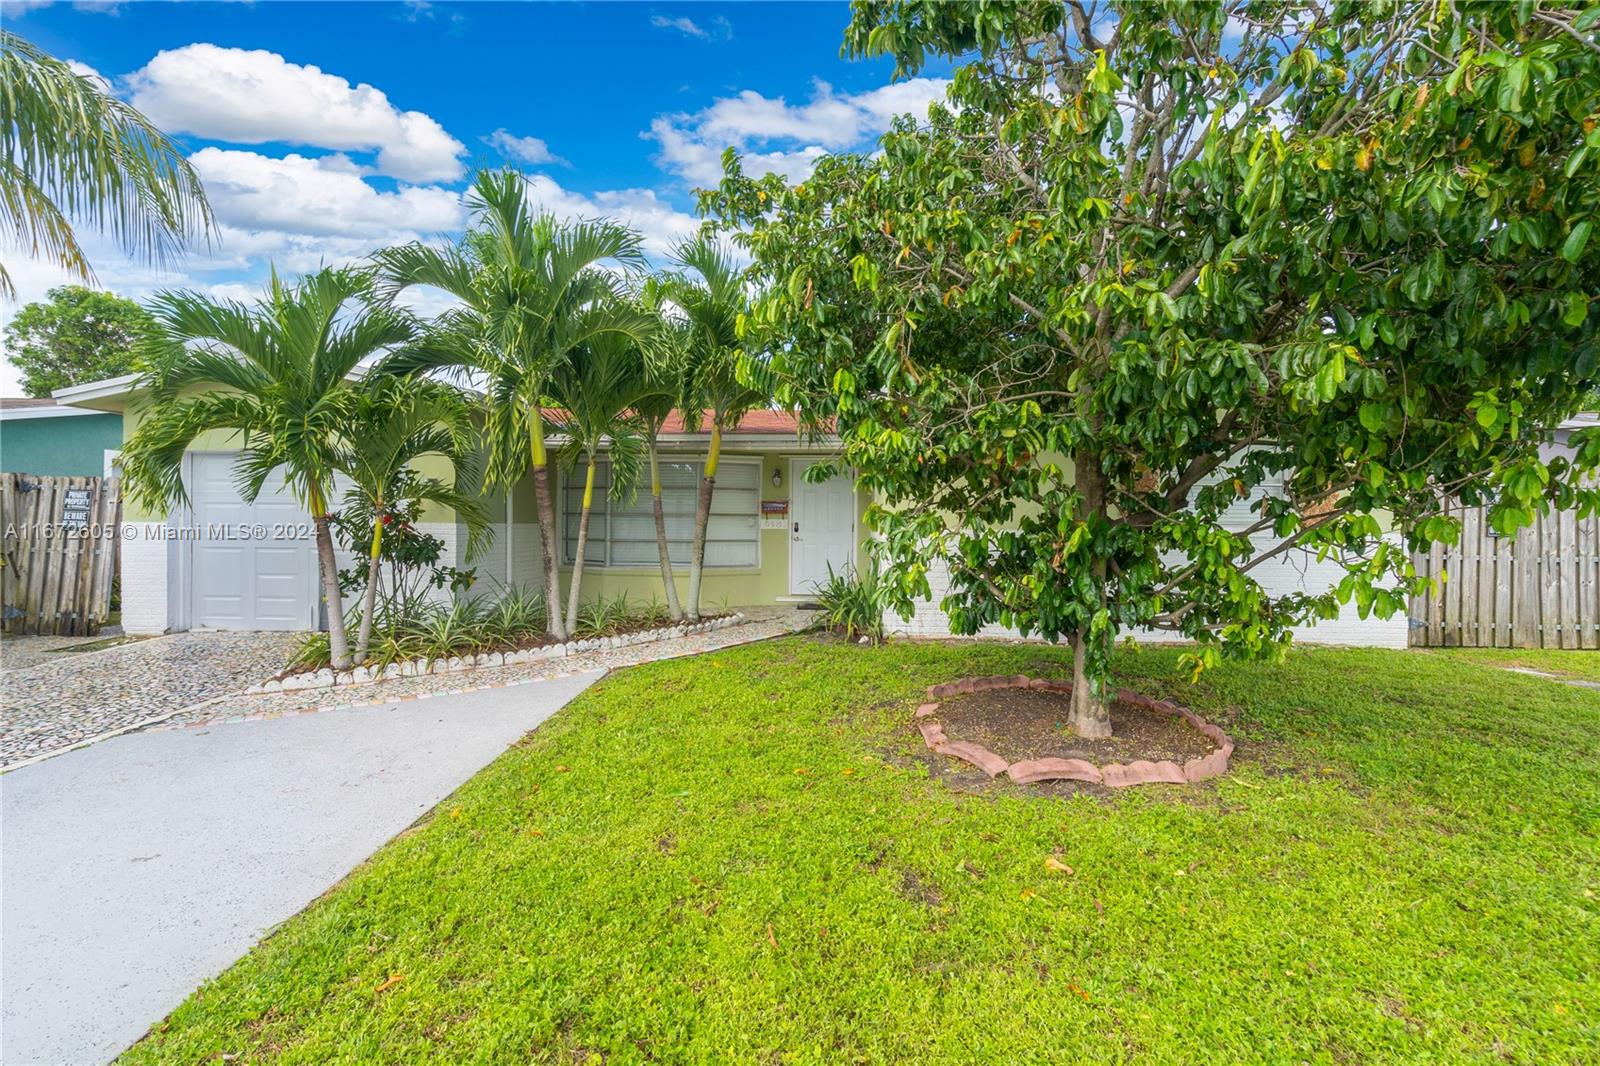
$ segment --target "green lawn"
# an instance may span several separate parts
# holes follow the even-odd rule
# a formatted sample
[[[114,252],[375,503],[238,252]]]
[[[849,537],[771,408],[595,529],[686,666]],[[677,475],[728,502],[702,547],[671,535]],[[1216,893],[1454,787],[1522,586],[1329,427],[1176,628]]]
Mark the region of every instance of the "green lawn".
[[[1570,679],[1600,682],[1600,651],[1566,651],[1543,649],[1464,649],[1438,649],[1429,653],[1472,663],[1504,667],[1516,667],[1535,670]]]
[[[1192,687],[1177,679],[1173,650],[1121,655],[1121,671],[1147,691],[1177,694],[1233,729],[1241,747],[1231,776],[1190,790],[1162,786],[1104,797],[1042,798],[1018,785],[972,794],[971,774],[931,777],[907,720],[924,685],[976,672],[1064,673],[1059,651],[1003,645],[854,647],[803,637],[624,671],[598,685],[180,1009],[128,1057],[132,1061],[752,1062],[1596,1062],[1600,1039],[1600,695],[1437,655],[1347,650],[1302,650],[1282,665],[1227,666]],[[1070,875],[1045,870],[1050,855],[1074,868]]]

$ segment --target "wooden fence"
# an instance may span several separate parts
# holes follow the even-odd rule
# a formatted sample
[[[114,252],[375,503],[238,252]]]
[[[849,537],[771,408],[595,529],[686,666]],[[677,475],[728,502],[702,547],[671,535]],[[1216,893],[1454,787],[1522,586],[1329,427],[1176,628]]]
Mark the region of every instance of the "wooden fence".
[[[7,633],[83,635],[95,632],[108,619],[119,558],[121,503],[119,480],[94,477],[40,477],[15,473],[0,473],[0,551],[0,623]]]
[[[1454,546],[1433,545],[1431,552],[1416,557],[1418,572],[1443,579],[1432,594],[1413,597],[1410,607],[1412,645],[1435,646],[1600,649],[1600,515],[1579,520],[1573,512],[1550,512],[1512,538],[1496,537],[1486,519],[1485,508],[1456,505],[1450,511],[1464,522],[1461,538]]]

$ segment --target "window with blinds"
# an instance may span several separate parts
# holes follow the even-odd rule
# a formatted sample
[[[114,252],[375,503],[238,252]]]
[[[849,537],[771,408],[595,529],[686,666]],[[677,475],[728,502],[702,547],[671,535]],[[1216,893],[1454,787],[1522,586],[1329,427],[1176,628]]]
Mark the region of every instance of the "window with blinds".
[[[647,472],[632,500],[609,500],[610,464],[603,460],[597,465],[584,567],[648,568],[657,566],[659,559]],[[759,564],[759,537],[760,461],[724,458],[719,465],[708,525],[705,562],[707,567],[753,567]],[[702,462],[664,462],[660,465],[663,510],[670,557],[674,565],[689,565],[697,495]],[[575,561],[585,473],[580,465],[565,477],[561,497],[564,560],[568,565]]]

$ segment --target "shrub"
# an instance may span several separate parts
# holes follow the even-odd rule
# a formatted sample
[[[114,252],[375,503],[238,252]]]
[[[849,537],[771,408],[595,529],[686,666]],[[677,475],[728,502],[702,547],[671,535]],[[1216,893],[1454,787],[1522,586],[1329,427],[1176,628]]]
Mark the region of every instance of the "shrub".
[[[623,592],[613,599],[598,597],[580,608],[577,621],[576,635],[585,637],[608,636],[615,633],[631,621],[636,613],[629,603],[627,593]]]
[[[542,638],[545,633],[547,618],[543,593],[517,584],[504,588],[488,613],[484,625],[492,643],[516,645],[530,638]]]
[[[869,637],[874,644],[884,640],[883,618],[888,592],[883,580],[875,557],[862,573],[849,566],[836,574],[830,563],[828,580],[817,587],[816,600],[822,608],[825,622],[829,627],[843,632],[846,637],[853,640],[861,636]]]

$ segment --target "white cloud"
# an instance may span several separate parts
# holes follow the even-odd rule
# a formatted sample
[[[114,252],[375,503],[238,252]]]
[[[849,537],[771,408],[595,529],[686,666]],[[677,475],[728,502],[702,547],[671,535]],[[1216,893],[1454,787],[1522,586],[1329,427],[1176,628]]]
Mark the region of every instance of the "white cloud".
[[[207,190],[208,197],[218,222],[242,230],[267,230],[316,235],[381,239],[403,232],[456,230],[464,220],[460,194],[443,188],[404,186],[393,192],[381,192],[368,183],[347,157],[338,155],[310,158],[293,153],[279,160],[248,151],[206,147],[190,157]]]
[[[402,291],[396,299],[397,303],[408,308],[421,317],[430,319],[450,308],[460,305],[460,300],[442,290],[423,286],[413,286]]]
[[[238,282],[228,282],[206,285],[203,290],[212,300],[236,302],[249,305],[257,302],[263,295],[262,287]]]
[[[804,104],[792,104],[782,97],[768,97],[751,89],[717,101],[699,112],[658,115],[647,135],[659,144],[658,164],[701,187],[717,183],[722,174],[721,155],[730,146],[742,153],[747,174],[778,173],[793,181],[805,177],[823,153],[863,148],[888,127],[895,115],[908,113],[921,119],[932,101],[942,99],[948,83],[944,78],[917,78],[856,94],[838,94],[826,83],[817,81],[812,98]]]
[[[70,59],[66,61],[68,67],[73,73],[97,83],[98,87],[105,92],[112,92],[112,87],[109,80],[93,67],[74,59]]]
[[[426,113],[398,110],[381,90],[364,83],[352,86],[349,81],[313,66],[290,63],[277,53],[198,43],[159,53],[143,68],[128,77],[133,104],[164,129],[242,144],[279,142],[343,150],[376,150],[378,171],[410,182],[451,181],[461,178],[463,146]]]
[[[396,20],[412,23],[419,23],[425,21],[437,21],[442,17],[450,26],[451,32],[458,32],[461,24],[466,21],[466,16],[459,11],[440,8],[429,0],[404,0],[400,12],[395,16]]]
[[[661,15],[653,15],[650,20],[652,27],[674,30],[686,36],[702,40],[727,40],[732,38],[732,25],[726,18],[719,16],[712,19],[707,29],[688,17],[680,17],[674,18]]]
[[[543,139],[531,136],[521,137],[512,134],[503,127],[484,138],[484,142],[495,148],[508,158],[530,165],[571,165],[566,159],[553,153]]]
[[[650,189],[615,190],[584,194],[567,190],[545,174],[529,175],[529,201],[536,207],[564,219],[612,217],[640,231],[646,253],[654,259],[666,259],[678,243],[695,235],[701,222],[692,215],[678,210]]]

